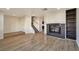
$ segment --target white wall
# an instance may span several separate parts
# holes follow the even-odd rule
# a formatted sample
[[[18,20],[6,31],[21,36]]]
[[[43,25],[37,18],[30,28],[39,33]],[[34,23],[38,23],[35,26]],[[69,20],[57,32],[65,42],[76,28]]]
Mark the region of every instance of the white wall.
[[[31,16],[20,17],[12,16],[4,16],[4,33],[16,32],[21,31],[22,31],[26,33],[34,33],[34,31],[32,27],[31,26]]]
[[[39,25],[39,31],[42,32],[43,31],[42,28],[43,25],[42,22],[44,20],[44,16],[40,16],[39,22],[40,20]]]
[[[23,26],[24,20],[21,18],[13,16],[4,16],[4,33],[8,33],[12,32],[23,31]]]
[[[76,25],[77,25],[76,28],[76,34],[77,36],[76,35],[77,39],[76,41],[78,45],[79,47],[79,8],[77,8],[77,14]]]
[[[66,17],[65,10],[60,10],[56,12],[51,14],[48,14],[44,16],[44,20],[45,24],[44,23],[45,28],[44,33],[46,34],[47,33],[47,29],[46,24],[51,23],[61,23],[66,24],[66,18],[65,20]]]
[[[21,17],[19,21],[20,29],[20,31],[23,31],[24,33],[25,21],[24,17]]]
[[[3,39],[3,34],[4,32],[3,31],[4,19],[3,15],[1,13],[0,16],[0,39]]]
[[[31,25],[31,16],[25,16],[24,20],[25,20],[24,24],[25,23],[24,29],[25,33],[34,33],[34,31]]]

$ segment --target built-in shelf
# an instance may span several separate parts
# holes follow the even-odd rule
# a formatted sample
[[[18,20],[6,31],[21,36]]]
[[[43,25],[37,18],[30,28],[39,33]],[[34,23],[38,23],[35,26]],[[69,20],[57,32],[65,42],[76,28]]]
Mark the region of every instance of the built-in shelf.
[[[69,9],[71,10],[67,10],[66,13],[66,37],[72,39],[76,40],[76,9]]]
[[[66,16],[70,16],[74,15],[75,16],[77,14],[71,13],[70,14],[66,14]]]

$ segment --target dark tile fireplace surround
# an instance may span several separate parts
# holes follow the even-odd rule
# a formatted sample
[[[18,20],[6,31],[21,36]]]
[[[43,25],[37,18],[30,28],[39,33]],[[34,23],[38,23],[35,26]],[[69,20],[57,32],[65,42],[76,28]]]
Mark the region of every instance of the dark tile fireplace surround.
[[[47,34],[50,35],[62,38],[65,38],[65,24],[57,23],[53,23],[51,24],[47,24]]]

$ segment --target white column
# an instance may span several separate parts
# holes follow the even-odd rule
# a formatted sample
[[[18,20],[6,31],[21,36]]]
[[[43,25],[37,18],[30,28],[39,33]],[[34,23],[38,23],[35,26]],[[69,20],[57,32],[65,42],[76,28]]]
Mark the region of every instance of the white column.
[[[76,21],[76,41],[78,45],[79,48],[79,8],[77,8],[77,13],[76,11],[77,16]]]
[[[4,34],[3,30],[4,22],[3,14],[0,14],[0,39],[3,39],[3,34]]]

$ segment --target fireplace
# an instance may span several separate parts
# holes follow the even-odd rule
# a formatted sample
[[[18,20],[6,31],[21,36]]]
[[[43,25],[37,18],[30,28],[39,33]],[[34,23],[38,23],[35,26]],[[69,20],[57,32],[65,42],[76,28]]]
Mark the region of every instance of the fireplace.
[[[47,24],[47,34],[50,35],[63,38],[65,37],[65,24],[55,23],[51,24]]]
[[[50,23],[49,27],[49,31],[53,33],[59,33],[60,35],[61,31],[61,26],[60,28],[59,24],[55,24],[51,25]]]

